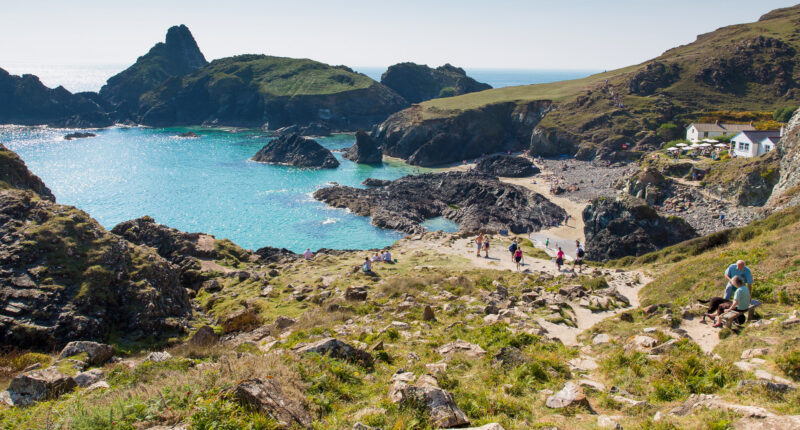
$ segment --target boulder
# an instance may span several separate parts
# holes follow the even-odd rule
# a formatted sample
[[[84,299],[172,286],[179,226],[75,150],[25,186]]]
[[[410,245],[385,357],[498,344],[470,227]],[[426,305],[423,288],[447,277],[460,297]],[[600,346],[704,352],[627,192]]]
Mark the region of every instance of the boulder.
[[[362,185],[364,185],[368,187],[382,187],[390,184],[393,182],[390,180],[385,180],[373,178],[368,178],[363,181],[362,180]]]
[[[14,405],[24,406],[32,404],[38,401],[55,399],[61,395],[70,391],[77,386],[76,382],[72,378],[56,369],[51,367],[49,368],[21,374],[14,377],[9,384],[7,391]]]
[[[539,173],[540,171],[531,160],[521,157],[502,155],[493,155],[484,158],[477,162],[475,169],[479,172],[494,176],[503,177],[512,177],[516,178],[532,176]]]
[[[86,354],[86,362],[90,365],[100,365],[110,360],[113,355],[113,349],[110,345],[89,341],[74,341],[68,343],[62,350],[59,356],[60,360],[66,358],[82,354]]]
[[[770,353],[771,349],[769,348],[754,348],[748,349],[743,351],[741,355],[741,359],[745,360],[766,355]]]
[[[234,398],[243,405],[270,416],[282,426],[287,428],[296,426],[308,429],[312,428],[313,418],[307,409],[301,404],[285,395],[278,384],[272,380],[255,378],[240,382],[233,390]]]
[[[729,403],[722,400],[717,396],[709,394],[692,394],[684,403],[672,409],[669,413],[678,416],[685,416],[697,409],[704,408],[733,412],[749,418],[766,418],[775,417],[775,414],[761,407],[755,406],[748,406]]]
[[[492,364],[496,365],[514,367],[522,364],[528,361],[528,357],[518,348],[511,346],[502,347],[492,359]]]
[[[610,342],[612,340],[611,339],[609,335],[604,333],[600,333],[600,334],[595,335],[592,340],[592,344],[595,345],[602,345]]]
[[[401,405],[410,402],[424,405],[433,425],[443,429],[468,425],[470,421],[466,415],[457,406],[452,395],[439,387],[435,378],[428,376],[422,377],[414,384],[415,375],[410,372],[396,373],[392,378],[388,394],[390,400]]]
[[[594,414],[594,410],[586,397],[581,387],[573,382],[567,382],[562,390],[547,398],[546,402],[546,406],[552,409],[560,409],[572,406],[577,406],[585,408],[590,412]]]
[[[639,335],[635,335],[629,339],[624,347],[626,351],[636,350],[637,351],[646,351],[651,348],[657,345],[658,341],[650,336]]]
[[[84,387],[88,387],[104,379],[106,374],[100,369],[92,369],[80,373],[73,377],[73,381],[74,380],[78,386]]]
[[[356,163],[363,164],[378,165],[382,164],[382,153],[377,144],[372,138],[371,136],[362,130],[360,130],[355,133],[356,142],[344,152],[343,157]]]
[[[189,344],[197,346],[209,346],[214,344],[218,342],[219,338],[212,327],[206,325],[199,328],[191,337],[188,341]]]
[[[94,137],[96,136],[96,134],[89,132],[74,132],[68,134],[64,136],[64,140],[69,140],[85,138]]]
[[[487,353],[478,345],[467,342],[463,340],[456,340],[437,348],[437,352],[442,355],[449,355],[459,353],[472,358],[479,358],[485,355]]]
[[[261,325],[261,319],[255,311],[255,310],[247,308],[249,309],[242,309],[231,314],[225,317],[220,324],[224,333],[229,333],[249,330]]]
[[[436,320],[436,318],[433,310],[430,305],[426,305],[423,311],[422,318],[423,321],[432,321]]]
[[[164,362],[172,358],[171,354],[165,351],[155,351],[157,352],[152,352],[148,354],[145,360],[153,363],[159,363]]]
[[[339,166],[339,163],[330,151],[312,139],[301,136],[297,134],[281,136],[268,143],[252,157],[253,161],[268,163],[289,165],[297,167],[314,168],[335,168]]]
[[[361,364],[366,367],[371,367],[373,363],[373,357],[366,351],[354,347],[346,343],[334,338],[326,338],[319,341],[298,348],[296,351],[302,354],[310,353],[314,353],[322,355],[327,355],[334,358],[345,360]]]
[[[345,291],[345,299],[349,301],[365,301],[368,295],[367,290],[365,286],[349,286]]]
[[[273,325],[279,330],[281,330],[289,327],[297,323],[297,320],[281,315],[274,320]]]

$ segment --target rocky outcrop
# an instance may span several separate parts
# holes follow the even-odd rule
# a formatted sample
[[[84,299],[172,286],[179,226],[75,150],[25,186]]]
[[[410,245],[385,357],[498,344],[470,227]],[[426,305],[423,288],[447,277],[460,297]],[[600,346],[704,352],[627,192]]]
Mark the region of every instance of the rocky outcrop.
[[[36,76],[29,74],[20,76],[12,75],[0,67],[0,124],[39,125],[47,125],[61,127],[103,127],[112,125],[112,121],[106,113],[104,108],[90,97],[83,93],[73,94],[62,86],[52,89],[45,86]]]
[[[90,365],[101,365],[110,360],[113,355],[113,349],[110,345],[88,341],[74,341],[68,343],[62,350],[59,355],[59,359],[65,359],[73,356],[85,354],[86,356],[85,362]]]
[[[373,178],[368,178],[363,181],[362,180],[362,185],[364,185],[368,187],[381,187],[389,185],[393,181],[389,180],[385,180]]]
[[[272,263],[281,262],[298,258],[299,255],[285,248],[277,248],[268,246],[257,249],[254,253],[260,258],[262,262],[267,263]]]
[[[42,400],[52,400],[72,390],[77,386],[76,382],[72,378],[53,367],[50,368],[28,372],[15,376],[11,381],[8,387],[8,391],[9,397],[14,406],[26,406]]]
[[[356,131],[356,142],[344,152],[343,157],[359,164],[365,164],[378,165],[382,164],[382,153],[371,136],[362,130]]]
[[[318,136],[322,137],[331,135],[331,129],[323,123],[315,122],[304,126],[293,125],[282,127],[272,132],[273,136],[277,136],[297,134],[304,136]]]
[[[313,418],[305,406],[286,395],[278,384],[272,380],[255,378],[242,381],[233,388],[233,397],[243,405],[270,416],[283,428],[312,428]]]
[[[50,201],[55,202],[55,198],[51,191],[43,182],[39,177],[30,172],[22,159],[15,153],[9,150],[0,142],[0,190],[7,188],[13,188],[33,191],[42,198]]]
[[[529,148],[532,131],[551,107],[551,101],[538,101],[519,105],[513,102],[492,104],[478,109],[465,110],[454,116],[446,117],[432,117],[422,116],[422,107],[416,106],[394,114],[376,128],[373,135],[386,155],[406,159],[410,164],[424,166],[435,166],[475,158],[490,153],[525,150]]]
[[[503,155],[494,155],[481,159],[476,165],[476,170],[489,175],[501,177],[515,177],[513,178],[533,176],[541,171],[530,160],[522,157],[515,157]]]
[[[360,364],[365,367],[372,367],[374,360],[369,352],[356,348],[346,343],[334,338],[326,338],[321,340],[298,348],[297,352],[301,354],[306,354],[313,353],[321,355],[327,355],[331,357]]]
[[[596,199],[584,209],[583,218],[585,225],[584,231],[586,239],[586,258],[590,260],[601,261],[629,256],[638,256],[697,236],[696,231],[680,217],[662,217],[642,200],[626,197],[616,200],[602,198]]]
[[[453,96],[491,89],[490,85],[479,82],[468,76],[463,69],[447,64],[434,69],[424,65],[407,62],[391,65],[381,77],[381,83],[394,90],[410,103],[416,103],[435,98]]]
[[[471,423],[466,415],[457,405],[452,394],[440,388],[436,379],[429,375],[422,376],[415,382],[415,375],[410,372],[402,372],[394,375],[391,379],[388,394],[390,400],[403,406],[410,403],[423,407],[428,415],[431,422],[438,428],[462,427]]]
[[[255,154],[252,158],[253,161],[277,164],[291,165],[296,167],[319,168],[335,168],[339,166],[339,163],[330,151],[322,146],[314,140],[309,138],[295,134],[281,136],[271,141]]]
[[[658,89],[666,87],[672,84],[680,78],[680,69],[678,65],[674,63],[666,64],[660,61],[655,61],[648,64],[643,68],[636,71],[629,79],[628,84],[630,93],[642,96],[647,96],[652,94]]]
[[[179,285],[178,270],[151,249],[135,245],[105,230],[85,212],[41,199],[30,191],[12,189],[0,191],[0,236],[5,240],[0,252],[0,329],[0,344],[13,345],[23,348],[51,349],[60,347],[72,340],[101,340],[114,330],[132,339],[184,331],[184,318],[190,316],[191,309],[186,291]]]
[[[420,233],[426,230],[419,224],[427,219],[442,216],[458,223],[461,232],[510,230],[513,234],[539,230],[544,226],[553,225],[556,220],[563,220],[566,212],[539,194],[520,187],[501,182],[495,177],[473,172],[448,172],[404,177],[380,188],[358,189],[339,185],[320,189],[314,193],[314,198],[325,202],[335,207],[346,208],[359,215],[371,217],[373,225],[410,233]]]
[[[800,111],[797,111],[792,117],[788,125],[787,131],[781,139],[776,149],[780,162],[780,176],[767,203],[770,208],[779,209],[800,204]]]
[[[628,194],[644,201],[649,205],[654,206],[662,203],[664,199],[668,196],[666,178],[656,169],[651,167],[640,171],[626,179],[625,189]]]
[[[391,114],[408,106],[407,102],[392,90],[366,76],[340,66],[333,66],[306,59],[296,59],[258,55],[240,55],[216,60],[181,78],[174,78],[141,97],[135,121],[152,126],[191,125],[201,124],[267,128],[273,130],[292,125],[304,126],[320,122],[325,128],[344,130],[368,129],[387,118]]]
[[[109,79],[99,92],[100,96],[108,103],[115,119],[120,120],[125,119],[138,112],[140,99],[142,95],[161,86],[170,78],[183,76],[207,64],[206,60],[188,28],[184,25],[168,28],[165,42],[156,44],[144,55],[138,58],[136,62],[127,69]]]

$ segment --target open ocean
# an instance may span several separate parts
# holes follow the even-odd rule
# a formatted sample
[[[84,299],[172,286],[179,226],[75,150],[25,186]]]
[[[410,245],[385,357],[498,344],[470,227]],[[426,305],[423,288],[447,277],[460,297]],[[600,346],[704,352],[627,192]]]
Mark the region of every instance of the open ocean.
[[[335,155],[341,164],[337,169],[313,170],[256,163],[248,160],[269,140],[260,130],[236,130],[193,128],[158,129],[114,127],[96,131],[98,137],[68,141],[62,140],[67,130],[30,127],[0,127],[0,142],[18,153],[33,172],[41,177],[55,195],[59,203],[73,205],[87,212],[108,229],[120,222],[149,214],[158,222],[184,231],[209,233],[219,238],[227,238],[244,247],[254,249],[264,246],[285,247],[297,252],[324,247],[333,248],[364,249],[388,246],[401,237],[401,233],[373,227],[367,218],[327,206],[310,197],[314,191],[332,182],[358,187],[365,178],[395,179],[421,170],[401,163],[386,163],[381,167],[358,165]],[[70,91],[97,91],[106,79],[128,66],[120,64],[88,66],[12,65],[6,69],[13,74],[34,73],[48,86],[62,85]],[[472,76],[495,87],[546,82],[584,77],[592,72],[540,70],[477,70],[466,70]],[[354,142],[353,135],[338,135],[318,140],[331,151],[346,148]],[[430,229],[453,231],[458,227],[446,219],[433,219],[424,225]],[[356,69],[379,80],[383,68]],[[201,138],[187,139],[174,137],[188,129],[200,134]]]

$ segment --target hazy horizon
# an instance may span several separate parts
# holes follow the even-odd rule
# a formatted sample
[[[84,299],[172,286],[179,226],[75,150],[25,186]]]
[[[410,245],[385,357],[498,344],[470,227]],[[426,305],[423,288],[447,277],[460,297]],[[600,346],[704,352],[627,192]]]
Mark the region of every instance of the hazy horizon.
[[[0,38],[16,42],[0,45],[0,67],[15,64],[79,65],[84,64],[131,64],[164,37],[170,25],[186,24],[208,60],[246,53],[257,53],[298,58],[309,58],[331,64],[344,64],[355,68],[382,67],[405,61],[438,66],[447,62],[468,69],[537,70],[609,70],[645,61],[675,46],[695,41],[696,36],[729,25],[754,21],[772,9],[793,5],[788,1],[765,0],[757,3],[740,0],[673,1],[668,4],[642,4],[629,0],[617,0],[606,4],[585,0],[576,0],[558,3],[504,0],[488,3],[473,1],[408,2],[375,4],[361,0],[335,3],[314,1],[288,3],[233,0],[221,7],[209,0],[161,2],[150,0],[113,5],[95,0],[78,0],[71,2],[10,2],[2,6],[8,19],[0,29]]]

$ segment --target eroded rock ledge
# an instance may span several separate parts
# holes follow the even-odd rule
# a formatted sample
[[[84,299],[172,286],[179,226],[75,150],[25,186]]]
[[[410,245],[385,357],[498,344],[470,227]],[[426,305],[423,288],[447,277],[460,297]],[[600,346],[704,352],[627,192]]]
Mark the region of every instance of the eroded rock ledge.
[[[320,189],[314,193],[314,198],[335,207],[346,208],[359,215],[371,217],[373,225],[414,234],[426,231],[420,224],[427,219],[442,216],[458,223],[462,233],[481,230],[492,231],[507,229],[514,233],[523,233],[540,229],[564,218],[565,211],[537,193],[499,181],[496,177],[474,172],[448,172],[403,177],[381,188],[361,189],[338,185]]]

